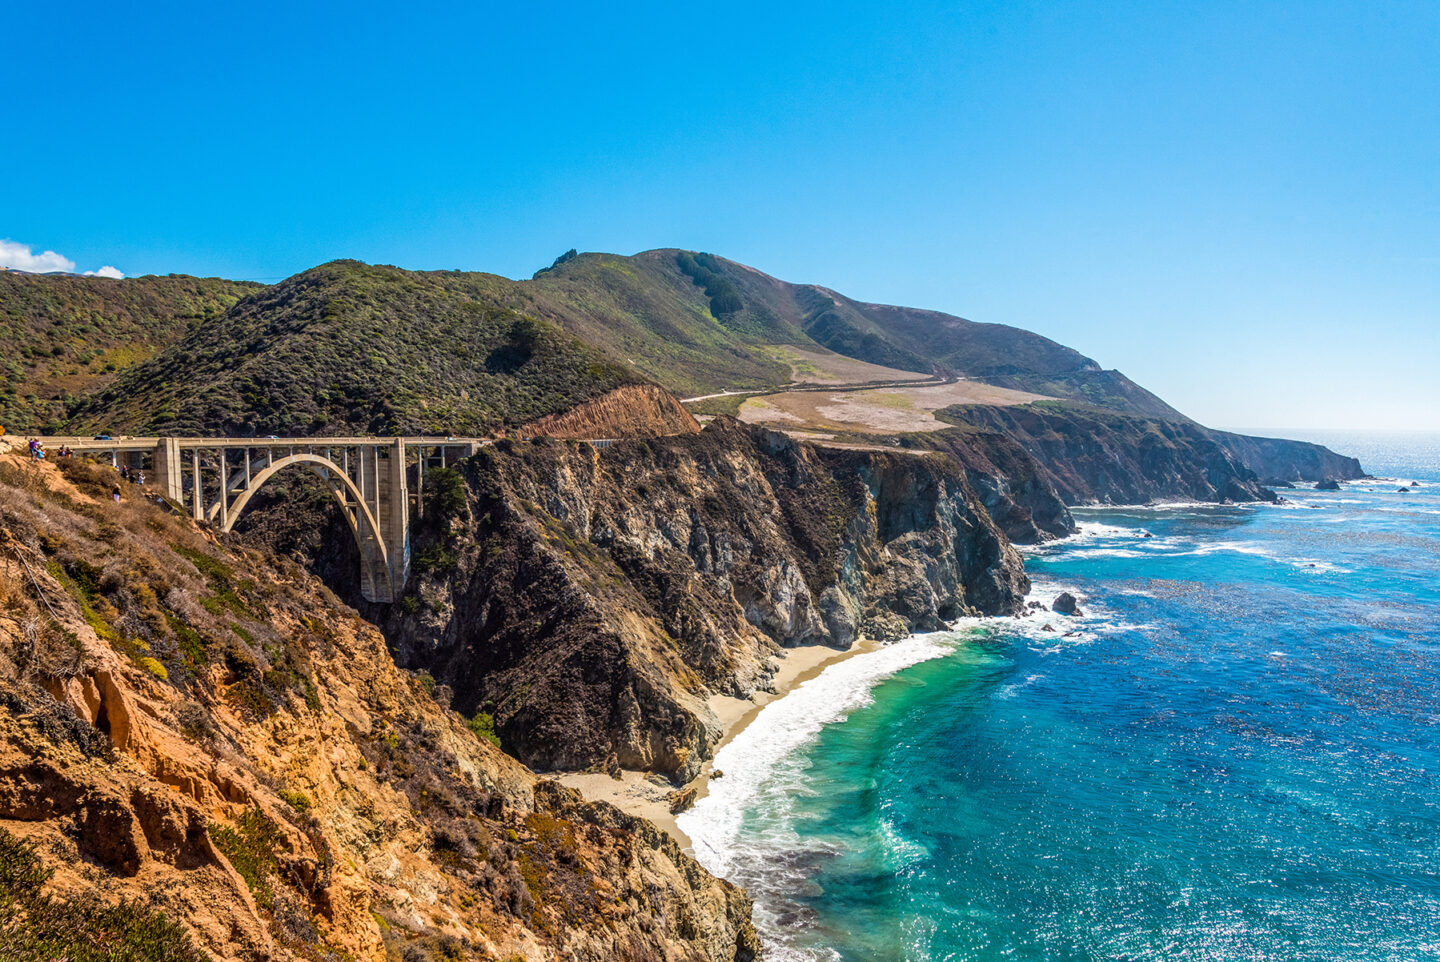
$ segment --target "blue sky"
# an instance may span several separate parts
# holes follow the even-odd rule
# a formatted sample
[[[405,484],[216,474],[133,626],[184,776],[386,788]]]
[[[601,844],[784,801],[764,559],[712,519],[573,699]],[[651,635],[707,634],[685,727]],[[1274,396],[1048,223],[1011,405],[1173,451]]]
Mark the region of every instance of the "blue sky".
[[[0,79],[9,95],[0,124],[0,239],[91,271],[110,265],[128,274],[178,272],[273,280],[335,257],[526,276],[569,247],[627,253],[668,245],[714,251],[786,279],[821,283],[862,299],[930,307],[1040,331],[1119,369],[1213,426],[1440,428],[1440,3],[1126,2],[1049,3],[485,5],[275,4],[16,5],[0,26]]]

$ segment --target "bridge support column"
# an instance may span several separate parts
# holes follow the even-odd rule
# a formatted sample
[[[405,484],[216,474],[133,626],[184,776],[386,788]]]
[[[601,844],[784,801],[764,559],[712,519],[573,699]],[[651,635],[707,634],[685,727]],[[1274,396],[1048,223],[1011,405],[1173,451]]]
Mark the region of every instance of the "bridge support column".
[[[371,600],[393,602],[399,600],[408,579],[410,552],[408,535],[409,519],[409,504],[404,439],[398,437],[393,443],[386,445],[388,457],[383,473],[379,461],[380,447],[373,451],[376,485],[377,517],[385,544],[389,573],[390,597]]]
[[[229,485],[227,455],[226,449],[222,447],[217,452],[219,460],[220,487],[219,518],[222,530],[229,531]]]
[[[197,521],[203,521],[205,517],[204,492],[201,465],[201,452],[197,449],[192,449],[192,518]]]
[[[154,456],[155,481],[163,497],[178,504],[183,504],[183,467],[180,454],[179,442],[178,438],[161,438],[157,444]]]

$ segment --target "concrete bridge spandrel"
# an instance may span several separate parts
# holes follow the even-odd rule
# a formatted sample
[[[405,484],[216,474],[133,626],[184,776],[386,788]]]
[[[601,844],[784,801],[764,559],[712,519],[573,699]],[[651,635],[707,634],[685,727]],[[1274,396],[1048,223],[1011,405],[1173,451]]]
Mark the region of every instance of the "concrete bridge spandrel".
[[[357,541],[361,557],[361,591],[366,600],[389,603],[401,599],[410,568],[409,526],[411,509],[421,512],[425,471],[475,454],[489,440],[476,438],[368,437],[235,439],[225,438],[125,437],[117,438],[42,438],[51,456],[63,445],[79,454],[108,457],[114,466],[148,471],[164,498],[189,511],[193,519],[230,531],[257,492],[274,476],[291,468],[313,472],[327,483]],[[412,466],[415,488],[409,490]]]

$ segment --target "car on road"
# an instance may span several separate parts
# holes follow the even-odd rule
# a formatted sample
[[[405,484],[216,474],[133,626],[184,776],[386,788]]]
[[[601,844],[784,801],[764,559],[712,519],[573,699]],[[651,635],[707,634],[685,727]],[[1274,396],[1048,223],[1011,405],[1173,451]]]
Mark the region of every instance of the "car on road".
[[[94,437],[93,440],[102,441],[110,441],[114,439],[108,434],[99,434]]]

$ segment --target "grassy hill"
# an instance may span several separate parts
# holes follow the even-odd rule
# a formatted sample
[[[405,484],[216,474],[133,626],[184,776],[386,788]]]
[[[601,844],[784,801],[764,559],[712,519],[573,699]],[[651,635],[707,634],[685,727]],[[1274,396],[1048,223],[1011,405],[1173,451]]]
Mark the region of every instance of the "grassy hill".
[[[71,430],[170,431],[183,434],[221,432],[241,435],[375,433],[485,434],[558,412],[641,378],[600,350],[582,343],[548,322],[523,315],[506,305],[514,283],[492,275],[454,272],[416,272],[336,260],[256,292],[219,317],[196,328],[153,359],[128,370],[113,383],[72,408]]]
[[[147,359],[183,336],[188,330],[216,318],[243,297],[262,288],[259,284],[178,275],[142,277],[124,280],[66,275],[37,275],[0,271],[0,409],[0,425],[12,433],[37,432],[61,420],[66,402],[101,388],[130,366]]]
[[[785,344],[812,346],[809,337],[760,301],[751,301],[737,311],[714,313],[705,288],[682,270],[677,251],[656,251],[629,257],[605,254],[582,254],[513,287],[517,308],[548,320],[627,363],[682,397],[722,390],[776,387],[790,380],[790,368],[763,349],[766,345]]]
[[[616,354],[668,388],[683,395],[749,388],[776,388],[790,379],[790,372],[763,348],[784,345],[823,350],[903,371],[955,373],[1001,386],[1152,417],[1183,420],[1183,415],[1117,371],[1105,370],[1090,358],[1040,335],[1004,325],[978,323],[936,311],[859,302],[821,286],[789,283],[716,255],[661,249],[626,257],[581,253],[515,286],[526,310],[548,318],[587,341]]]

